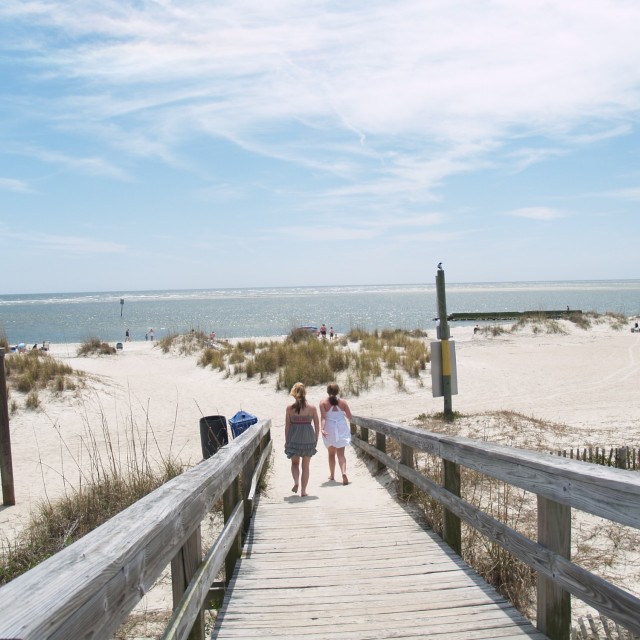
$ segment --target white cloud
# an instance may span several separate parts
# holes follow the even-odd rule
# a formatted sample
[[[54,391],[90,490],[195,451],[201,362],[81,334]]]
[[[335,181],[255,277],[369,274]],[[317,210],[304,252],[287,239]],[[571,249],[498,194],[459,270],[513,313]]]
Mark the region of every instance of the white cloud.
[[[627,188],[609,192],[602,194],[603,195],[616,198],[633,201],[640,201],[640,187],[636,188]]]
[[[84,237],[34,233],[13,232],[0,229],[0,236],[15,241],[20,241],[22,249],[35,248],[42,250],[48,250],[68,254],[99,254],[122,253],[126,250],[126,246],[119,243],[108,242]]]
[[[18,192],[30,192],[31,190],[30,186],[25,181],[21,180],[6,178],[0,178],[0,189],[3,190]]]
[[[558,140],[564,149],[608,135],[624,135],[640,108],[640,38],[640,4],[610,0],[555,3],[524,0],[517,2],[406,0],[337,4],[328,0],[285,0],[213,3],[202,0],[145,3],[81,0],[73,2],[5,0],[0,4],[0,20],[23,20],[29,30],[13,30],[8,46],[29,54],[51,80],[72,81],[73,92],[40,104],[43,116],[57,121],[57,126],[109,132],[112,145],[133,155],[146,154],[169,161],[185,142],[199,136],[224,137],[255,153],[344,177],[346,185],[336,196],[355,194],[374,199],[380,193],[410,193],[426,202],[448,177],[487,164],[504,163],[520,170],[553,154]],[[124,179],[122,170],[96,157],[74,159],[53,153],[49,156],[80,170]],[[552,142],[533,150],[530,136],[541,136]],[[509,155],[501,158],[499,150],[509,143]],[[365,170],[375,170],[374,180],[364,178]]]
[[[543,207],[528,207],[526,208],[520,208],[507,212],[506,215],[525,218],[535,220],[548,221],[566,217],[567,213],[555,209]]]

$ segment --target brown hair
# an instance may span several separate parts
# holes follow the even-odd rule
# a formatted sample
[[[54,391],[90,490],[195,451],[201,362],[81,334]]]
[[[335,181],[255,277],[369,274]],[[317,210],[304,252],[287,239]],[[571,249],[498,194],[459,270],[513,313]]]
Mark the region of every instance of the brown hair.
[[[339,386],[335,383],[330,383],[327,387],[327,393],[329,397],[329,403],[333,406],[337,406],[338,404]]]
[[[290,394],[295,400],[294,407],[296,413],[300,413],[300,411],[306,407],[306,389],[303,383],[298,382],[293,385]]]

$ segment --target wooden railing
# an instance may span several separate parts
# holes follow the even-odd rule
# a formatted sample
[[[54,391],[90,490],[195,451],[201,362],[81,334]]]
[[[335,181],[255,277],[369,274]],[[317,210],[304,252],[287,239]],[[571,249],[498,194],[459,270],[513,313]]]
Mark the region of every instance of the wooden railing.
[[[109,638],[171,562],[174,612],[163,638],[204,638],[203,607],[214,579],[224,564],[228,581],[241,549],[243,532],[248,528],[256,488],[271,451],[270,419],[253,426],[214,455],[161,487],[62,551],[0,589],[0,638],[40,640],[44,639]],[[219,498],[223,498],[225,522],[224,528],[203,562],[201,558],[200,524]]]
[[[415,486],[444,505],[443,538],[457,553],[461,554],[461,519],[533,568],[538,574],[537,599],[537,628],[553,640],[569,640],[571,627],[569,594],[573,594],[608,618],[636,634],[640,634],[640,599],[571,562],[571,507],[625,525],[640,529],[640,476],[635,472],[586,465],[572,460],[490,443],[432,433],[382,420],[354,416],[352,420],[353,444],[378,461],[378,468],[389,467],[400,477],[400,492],[408,496]],[[461,498],[460,465],[537,494],[538,522],[537,541],[531,540]],[[442,483],[438,484],[414,469],[414,451],[422,451],[442,459]],[[400,460],[390,457],[386,452],[388,437],[400,442]],[[369,431],[375,432],[375,446],[369,442]]]

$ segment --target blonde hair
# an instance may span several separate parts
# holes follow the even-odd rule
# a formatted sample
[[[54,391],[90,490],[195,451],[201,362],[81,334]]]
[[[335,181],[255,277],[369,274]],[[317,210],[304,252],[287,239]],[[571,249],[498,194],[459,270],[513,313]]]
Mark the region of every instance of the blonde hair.
[[[290,394],[295,400],[294,407],[297,413],[301,413],[299,412],[306,407],[306,389],[303,383],[298,382],[293,385]]]

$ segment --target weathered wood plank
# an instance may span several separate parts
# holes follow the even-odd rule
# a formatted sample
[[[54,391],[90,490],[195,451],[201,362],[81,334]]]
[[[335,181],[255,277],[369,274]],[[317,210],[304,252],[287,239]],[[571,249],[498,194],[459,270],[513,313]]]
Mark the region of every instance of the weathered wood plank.
[[[269,431],[271,424],[268,419],[256,425],[209,458],[139,501],[75,543],[0,589],[0,637],[40,640],[44,638],[64,640],[83,637],[109,637],[153,584],[206,514],[238,474],[260,440]]]
[[[348,508],[316,502],[295,510],[270,503],[259,503],[249,534],[244,557],[239,561],[212,636],[220,640],[227,638],[334,638],[342,640],[373,638],[449,638],[544,638],[502,598],[431,532],[418,523],[398,504],[384,510],[386,514],[373,529],[369,529],[367,516],[381,513],[379,509],[354,506]],[[393,523],[385,530],[385,518]]]
[[[567,505],[625,525],[640,528],[640,476],[634,472],[593,465],[588,467],[574,460],[470,439],[433,433],[384,420],[355,416],[351,420],[358,426],[377,431],[396,439],[403,444],[489,475],[526,490]],[[361,447],[370,455],[380,460],[372,451],[378,451],[373,447]]]
[[[187,637],[193,622],[200,613],[210,586],[223,565],[227,554],[242,527],[243,519],[243,506],[238,504],[217,540],[196,572],[192,581],[179,602],[174,605],[174,611],[161,640],[182,640]]]

